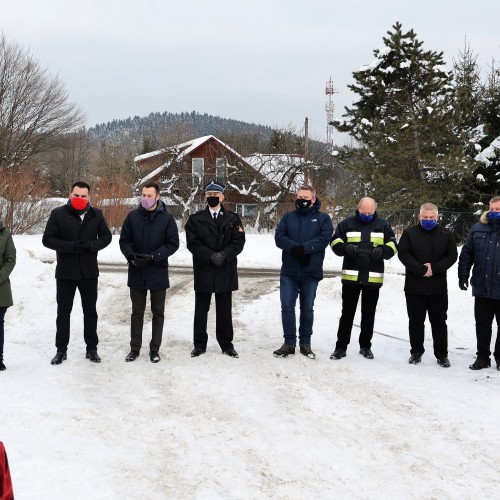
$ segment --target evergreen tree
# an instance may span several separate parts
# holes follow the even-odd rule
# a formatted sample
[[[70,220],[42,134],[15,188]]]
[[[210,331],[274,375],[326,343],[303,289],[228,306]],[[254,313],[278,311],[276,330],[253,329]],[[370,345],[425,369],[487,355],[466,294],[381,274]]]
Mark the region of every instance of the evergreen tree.
[[[404,34],[401,23],[397,22],[383,39],[385,48],[374,50],[375,61],[352,74],[356,83],[348,86],[360,98],[343,115],[346,120],[334,123],[337,130],[350,133],[360,146],[354,166],[364,181],[367,194],[373,194],[378,200],[411,206],[423,200],[432,200],[440,204],[447,199],[451,179],[455,180],[462,172],[462,151],[459,140],[453,133],[453,97],[452,74],[443,69],[444,64],[442,53],[423,49],[423,44],[412,29]],[[457,197],[453,189],[450,196]]]

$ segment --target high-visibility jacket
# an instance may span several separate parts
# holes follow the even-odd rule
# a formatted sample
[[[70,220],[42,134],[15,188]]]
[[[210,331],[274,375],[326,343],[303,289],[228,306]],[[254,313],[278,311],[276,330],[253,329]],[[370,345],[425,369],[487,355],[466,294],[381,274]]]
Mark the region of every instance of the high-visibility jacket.
[[[362,221],[357,210],[355,215],[350,217],[339,223],[331,241],[330,245],[335,254],[344,257],[342,269],[342,283],[349,285],[368,285],[376,287],[382,287],[384,274],[384,259],[390,259],[397,253],[396,237],[387,219],[379,218],[375,212],[373,219],[369,222]],[[383,246],[382,258],[375,260],[371,257],[373,249],[379,246]],[[353,244],[356,248],[356,254],[351,256],[345,253],[344,249],[347,244]]]

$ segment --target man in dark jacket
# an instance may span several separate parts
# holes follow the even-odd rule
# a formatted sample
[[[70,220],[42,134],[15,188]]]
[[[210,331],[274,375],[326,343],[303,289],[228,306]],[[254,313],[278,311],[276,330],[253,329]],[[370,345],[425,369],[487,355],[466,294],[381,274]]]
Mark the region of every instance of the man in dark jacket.
[[[194,348],[191,353],[191,357],[197,357],[206,352],[208,338],[207,329],[208,312],[210,307],[212,293],[215,293],[216,313],[216,337],[223,353],[231,357],[237,358],[238,354],[235,350],[233,344],[232,303],[232,291],[238,289],[237,263],[237,256],[243,249],[245,242],[245,235],[241,220],[238,214],[225,210],[223,205],[224,197],[224,186],[219,183],[212,182],[205,187],[205,194],[208,206],[204,209],[190,216],[185,226],[187,247],[193,255],[193,263],[195,298],[194,331]]]
[[[458,268],[459,284],[460,290],[467,290],[470,271],[472,267],[471,287],[475,302],[474,310],[476,326],[477,350],[477,357],[475,361],[469,368],[475,370],[491,367],[490,356],[490,347],[492,335],[492,324],[494,316],[500,329],[500,196],[494,196],[489,203],[489,211],[483,213],[479,222],[473,225],[460,254]],[[500,370],[500,331],[497,331],[494,355],[496,361],[497,369]]]
[[[425,351],[424,346],[425,317],[428,312],[432,331],[434,352],[438,364],[443,367],[449,367],[446,318],[448,307],[447,278],[446,272],[454,264],[458,257],[457,248],[450,231],[437,224],[438,218],[438,207],[430,202],[421,206],[419,216],[419,223],[404,230],[398,245],[398,256],[406,269],[405,283],[404,287],[409,321],[409,334],[411,346],[409,364],[419,364]]]
[[[139,355],[142,343],[142,334],[147,295],[149,289],[150,294],[152,317],[152,338],[150,344],[150,361],[156,363],[160,361],[159,350],[161,345],[163,328],[166,291],[169,287],[168,266],[168,257],[175,253],[179,246],[178,230],[174,218],[167,210],[164,202],[160,200],[160,192],[159,185],[153,182],[148,182],[142,188],[141,206],[128,214],[123,224],[119,241],[121,250],[129,263],[128,274],[128,283],[132,305],[131,324],[131,350],[126,358],[127,362],[134,361]]]
[[[110,244],[112,237],[109,229],[100,210],[90,205],[90,187],[87,183],[79,181],[74,183],[66,205],[52,210],[44,232],[42,241],[45,246],[56,251],[57,258],[56,273],[57,300],[56,341],[57,352],[50,364],[60,364],[67,359],[67,348],[70,336],[70,317],[77,287],[80,293],[84,318],[84,338],[86,345],[86,358],[98,364],[101,360],[97,352],[98,339],[97,330],[98,317],[96,308],[99,272],[96,254]]]
[[[295,305],[298,296],[300,303],[299,344],[301,354],[314,360],[315,355],[311,348],[311,338],[313,331],[314,314],[313,309],[318,283],[323,277],[323,262],[326,248],[332,236],[333,230],[331,219],[327,214],[320,212],[321,203],[311,185],[302,185],[298,190],[295,203],[296,210],[285,213],[281,219],[275,232],[275,241],[277,246],[282,249],[282,264],[280,276],[280,289],[281,311],[284,339],[283,345],[273,353],[275,357],[285,357],[295,353],[296,343],[296,326]]]
[[[360,200],[356,214],[344,220],[338,225],[331,242],[331,247],[335,254],[344,257],[342,272],[342,312],[338,328],[336,348],[330,358],[338,360],[346,356],[347,347],[349,343],[355,314],[360,294],[362,295],[361,304],[361,329],[359,338],[360,352],[366,359],[373,359],[373,354],[371,350],[371,340],[373,336],[374,321],[380,288],[383,284],[384,270],[384,259],[390,259],[396,254],[397,250],[394,233],[388,221],[378,217],[376,211],[377,205],[374,199],[367,197]]]

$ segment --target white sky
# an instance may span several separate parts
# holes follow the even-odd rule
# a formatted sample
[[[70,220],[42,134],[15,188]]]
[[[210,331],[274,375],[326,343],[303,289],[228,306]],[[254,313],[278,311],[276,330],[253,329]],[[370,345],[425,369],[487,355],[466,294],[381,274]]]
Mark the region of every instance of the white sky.
[[[466,35],[484,70],[492,59],[500,59],[500,2],[485,0],[448,2],[424,0],[417,2],[382,0],[374,1],[348,0],[241,0],[237,2],[228,0],[184,0],[180,2],[157,0],[90,0],[82,1],[52,0],[0,0],[0,29],[10,38],[29,48],[51,72],[58,73],[71,95],[87,116],[87,125],[158,111],[180,112],[192,111],[280,127],[290,125],[301,131],[306,115],[309,119],[312,138],[325,139],[326,123],[324,85],[331,75],[339,93],[335,97],[336,117],[353,101],[346,84],[352,83],[352,72],[371,62],[373,49],[382,47],[382,38],[396,21],[402,22],[405,30],[414,29],[426,49],[442,51],[448,64],[463,46]]]

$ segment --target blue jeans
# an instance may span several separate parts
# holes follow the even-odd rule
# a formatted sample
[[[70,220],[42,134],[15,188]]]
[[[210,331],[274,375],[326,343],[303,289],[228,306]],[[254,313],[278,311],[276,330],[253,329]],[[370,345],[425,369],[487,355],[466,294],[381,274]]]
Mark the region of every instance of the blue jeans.
[[[313,308],[319,279],[307,276],[305,277],[293,277],[280,275],[280,289],[281,311],[283,328],[285,343],[291,346],[296,346],[296,323],[295,306],[297,298],[299,295],[300,308],[299,341],[299,345],[310,345],[314,318],[314,313]]]

